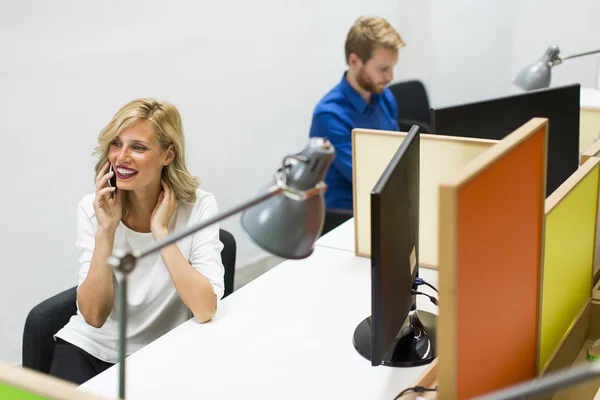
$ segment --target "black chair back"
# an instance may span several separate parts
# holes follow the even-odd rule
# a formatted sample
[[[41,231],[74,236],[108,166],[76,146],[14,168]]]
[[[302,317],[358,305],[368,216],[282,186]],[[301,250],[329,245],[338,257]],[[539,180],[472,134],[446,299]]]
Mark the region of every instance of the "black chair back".
[[[423,83],[418,80],[409,80],[411,81],[398,82],[388,86],[395,98],[398,108],[398,121],[401,131],[409,131],[412,125],[418,125],[421,129],[421,133],[431,133],[430,122],[430,105],[426,89]]]
[[[349,219],[353,217],[353,211],[345,209],[326,209],[324,225],[321,235],[322,236],[334,229]]]
[[[224,277],[225,289],[223,299],[234,291],[236,257],[237,245],[234,236],[229,232],[221,228],[219,232],[220,240],[224,246],[221,252],[221,256],[225,271]]]

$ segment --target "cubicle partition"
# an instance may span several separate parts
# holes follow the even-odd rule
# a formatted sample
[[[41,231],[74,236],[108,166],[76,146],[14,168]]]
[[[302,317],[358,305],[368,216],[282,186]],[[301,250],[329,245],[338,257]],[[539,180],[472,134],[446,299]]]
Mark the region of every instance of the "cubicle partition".
[[[23,368],[19,366],[11,366],[0,363],[0,399],[21,400],[109,400],[109,398],[99,396],[78,390],[76,385],[47,375],[39,372]]]
[[[548,133],[548,119],[534,118],[482,153],[440,185],[439,190],[440,211],[439,242],[439,289],[440,303],[438,325],[438,378],[440,399],[466,399],[536,377],[538,370],[538,350],[541,273],[543,253],[544,211]]]
[[[541,316],[540,359],[539,369],[543,373],[552,361],[564,341],[588,305],[593,285],[593,268],[598,202],[599,158],[591,158],[566,181],[545,201],[545,235]]]
[[[594,282],[593,280],[595,286],[600,280],[600,235],[596,235],[595,241],[594,252],[593,270]],[[594,143],[581,154],[580,159],[580,164],[583,165],[592,157],[600,158],[600,140]],[[596,220],[596,232],[600,231],[600,213],[598,213]],[[600,197],[599,195],[597,205],[600,210]]]
[[[600,140],[598,140],[591,145],[587,148],[583,150],[580,156],[580,165],[583,165],[589,158],[594,157],[599,157],[600,155]]]
[[[422,266],[436,269],[438,264],[438,185],[444,179],[498,142],[497,140],[463,138],[430,134],[420,134],[420,178],[419,259]],[[408,133],[376,130],[354,129],[352,133],[353,159],[353,185],[355,236],[355,251],[358,256],[371,257],[371,224],[370,193],[394,154]]]
[[[531,119],[541,117],[549,119],[548,134],[548,145],[546,198],[553,192],[578,169],[580,150],[580,84],[576,83],[513,94],[470,103],[430,109],[430,117],[433,131],[440,134],[492,139],[501,139]]]
[[[580,151],[584,151],[594,145],[600,138],[600,88],[587,88],[581,87],[580,112]]]

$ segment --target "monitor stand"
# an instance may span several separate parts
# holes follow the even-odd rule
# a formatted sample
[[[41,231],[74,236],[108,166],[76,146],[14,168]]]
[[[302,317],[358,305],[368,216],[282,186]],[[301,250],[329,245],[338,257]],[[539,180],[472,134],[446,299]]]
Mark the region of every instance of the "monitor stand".
[[[411,367],[425,365],[434,360],[436,356],[435,346],[436,340],[436,315],[422,310],[417,310],[415,306],[409,313],[407,318],[395,339],[384,355],[382,365],[397,367]],[[359,324],[354,333],[353,343],[358,352],[367,359],[371,361],[371,317],[368,317]]]

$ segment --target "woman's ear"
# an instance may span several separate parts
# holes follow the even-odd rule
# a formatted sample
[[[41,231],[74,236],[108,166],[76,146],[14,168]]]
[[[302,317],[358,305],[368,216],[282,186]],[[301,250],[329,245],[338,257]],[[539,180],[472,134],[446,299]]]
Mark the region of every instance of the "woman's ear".
[[[170,144],[166,152],[166,158],[163,164],[163,166],[166,166],[172,163],[175,157],[175,150],[172,144]]]

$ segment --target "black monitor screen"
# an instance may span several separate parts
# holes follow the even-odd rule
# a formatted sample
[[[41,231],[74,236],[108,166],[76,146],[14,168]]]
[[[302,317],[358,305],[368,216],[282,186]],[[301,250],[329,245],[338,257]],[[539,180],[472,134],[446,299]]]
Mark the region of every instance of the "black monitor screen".
[[[578,169],[579,165],[580,84],[573,84],[565,86],[531,91],[515,95],[467,104],[430,110],[432,131],[437,134],[500,140],[536,116],[549,119],[546,197],[553,192]]]
[[[372,365],[381,364],[382,359],[405,321],[413,303],[411,291],[414,280],[418,273],[419,247],[419,189],[420,142],[417,128],[413,128],[404,140],[381,176],[371,193],[371,223],[372,297],[372,314],[371,357]]]

